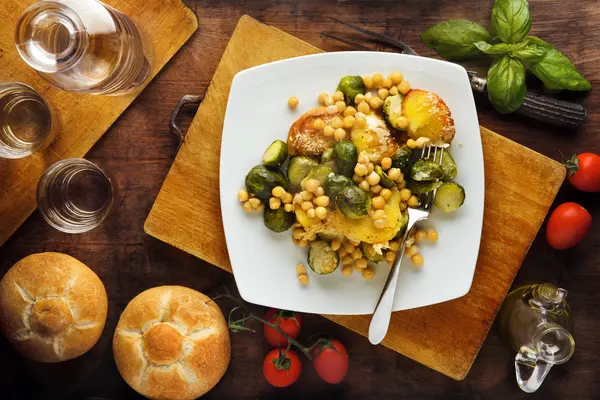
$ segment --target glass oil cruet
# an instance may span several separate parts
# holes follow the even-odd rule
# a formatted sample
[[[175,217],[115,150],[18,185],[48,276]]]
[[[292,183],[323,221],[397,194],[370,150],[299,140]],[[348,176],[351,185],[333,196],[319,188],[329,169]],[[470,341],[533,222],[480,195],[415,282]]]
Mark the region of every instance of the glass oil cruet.
[[[527,393],[535,392],[540,386],[553,365],[566,363],[574,353],[575,344],[572,334],[572,326],[571,311],[566,299],[567,291],[549,283],[525,286],[517,289],[508,295],[499,313],[498,322],[499,333],[504,342],[516,351],[515,364],[516,379],[520,388]]]

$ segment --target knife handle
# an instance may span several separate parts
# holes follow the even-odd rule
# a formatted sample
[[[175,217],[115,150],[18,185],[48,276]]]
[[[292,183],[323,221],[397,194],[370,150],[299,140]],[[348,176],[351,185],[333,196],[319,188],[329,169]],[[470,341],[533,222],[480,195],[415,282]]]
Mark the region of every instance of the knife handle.
[[[587,116],[587,110],[580,104],[557,99],[534,93],[528,92],[521,106],[516,112],[530,118],[557,126],[566,128],[575,129],[582,125]]]

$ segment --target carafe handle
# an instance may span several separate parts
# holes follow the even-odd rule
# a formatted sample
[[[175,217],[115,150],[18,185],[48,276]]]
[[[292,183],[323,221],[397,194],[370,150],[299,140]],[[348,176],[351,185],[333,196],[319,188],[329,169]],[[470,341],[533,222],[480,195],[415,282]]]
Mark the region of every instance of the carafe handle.
[[[553,365],[546,362],[538,357],[538,353],[534,350],[526,346],[522,346],[517,354],[515,358],[515,367],[516,379],[519,386],[524,392],[531,393],[535,392],[539,388],[546,377],[552,366]],[[530,373],[526,379],[527,373],[524,374],[525,370]]]

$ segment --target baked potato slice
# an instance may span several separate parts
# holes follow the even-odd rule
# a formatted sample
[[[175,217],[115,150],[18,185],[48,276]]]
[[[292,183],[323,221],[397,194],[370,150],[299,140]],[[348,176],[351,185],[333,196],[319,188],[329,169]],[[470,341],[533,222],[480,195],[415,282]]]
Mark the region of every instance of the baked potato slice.
[[[451,113],[445,102],[436,94],[424,90],[416,89],[408,92],[404,99],[402,106],[403,115],[408,119],[408,134],[411,138],[416,139],[420,137],[426,137],[430,139],[433,144],[438,144],[451,143],[455,135],[455,128]]]
[[[320,118],[327,124],[335,117],[340,115],[340,113],[329,114],[325,112],[326,107],[320,107],[310,110],[304,114],[294,122],[290,128],[288,135],[287,144],[290,155],[294,155],[313,156],[321,154],[326,150],[333,147],[337,141],[332,137],[325,137],[322,129],[313,129],[313,123],[315,119]]]
[[[397,149],[398,145],[392,136],[384,120],[378,115],[372,114],[366,116],[366,124],[362,126],[355,125],[351,131],[351,139],[357,148],[358,153],[366,151],[370,157],[373,156],[372,161],[378,163],[385,157],[391,157]]]

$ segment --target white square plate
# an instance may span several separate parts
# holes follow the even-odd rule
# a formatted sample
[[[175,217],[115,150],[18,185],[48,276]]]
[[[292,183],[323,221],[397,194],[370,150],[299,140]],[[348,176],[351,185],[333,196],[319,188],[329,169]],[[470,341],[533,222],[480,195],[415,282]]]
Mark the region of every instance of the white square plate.
[[[283,309],[322,314],[372,314],[390,268],[385,264],[377,265],[375,278],[366,282],[358,272],[345,279],[339,269],[330,275],[318,276],[309,270],[310,282],[304,287],[296,279],[295,266],[300,263],[306,264],[307,250],[294,246],[290,231],[277,234],[266,229],[261,214],[246,214],[237,200],[237,192],[244,187],[245,176],[252,167],[259,164],[264,151],[276,138],[286,141],[289,128],[295,120],[308,110],[318,106],[317,93],[334,91],[341,77],[348,75],[364,75],[379,72],[385,75],[400,70],[413,87],[435,92],[447,103],[455,122],[456,135],[451,149],[459,170],[457,180],[466,190],[466,202],[457,212],[446,214],[435,208],[427,225],[435,226],[439,234],[438,243],[420,246],[426,263],[420,270],[412,268],[410,261],[403,261],[394,304],[394,311],[425,306],[461,297],[470,290],[478,255],[482,226],[484,199],[484,171],[481,139],[473,96],[465,69],[458,65],[433,59],[391,53],[369,52],[336,52],[293,58],[259,66],[240,72],[233,79],[224,122],[220,169],[220,195],[223,223],[232,269],[241,295],[247,302]],[[292,94],[301,101],[295,110],[288,109],[287,100]]]

